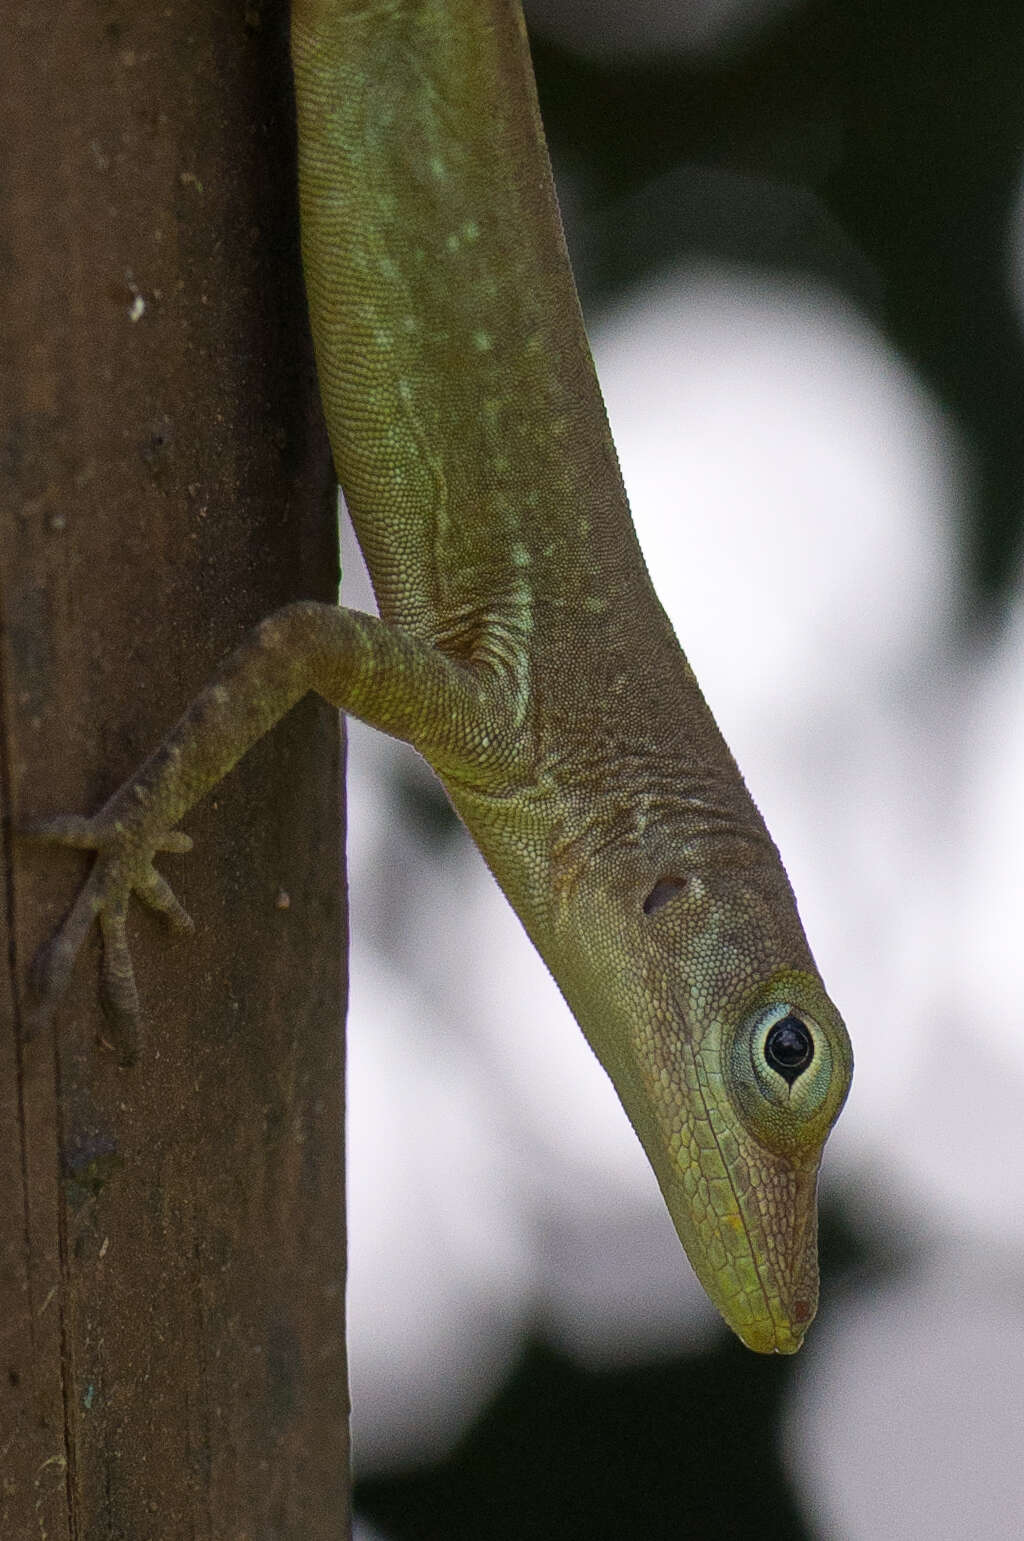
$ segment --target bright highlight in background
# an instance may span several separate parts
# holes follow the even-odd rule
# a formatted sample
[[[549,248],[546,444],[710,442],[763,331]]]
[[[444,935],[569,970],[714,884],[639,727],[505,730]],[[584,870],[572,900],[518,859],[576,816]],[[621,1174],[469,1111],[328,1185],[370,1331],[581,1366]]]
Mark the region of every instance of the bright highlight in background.
[[[1018,1133],[1024,1086],[1020,872],[1024,863],[1024,617],[988,656],[969,656],[957,634],[954,536],[962,473],[946,423],[882,338],[830,294],[711,270],[661,280],[609,317],[593,341],[637,526],[660,595],[785,858],[817,959],[851,1030],[858,1062],[850,1102],[825,1153],[825,1181],[854,1189],[866,1226],[877,1216],[915,1255],[915,1266],[873,1293],[826,1301],[804,1351],[788,1430],[794,1477],[828,1533],[852,1541],[963,1535],[1017,1536],[1024,1499],[1024,1470],[1011,1451],[1019,1426],[1019,1373],[1007,1373],[1007,1354],[1024,1340],[1024,1145]],[[359,1469],[405,1463],[445,1447],[491,1392],[526,1330],[543,1329],[592,1362],[644,1356],[705,1341],[718,1322],[695,1285],[627,1119],[524,935],[471,849],[458,840],[436,861],[404,829],[386,790],[394,746],[357,728],[352,733],[353,992],[350,1029],[351,1349]],[[963,1461],[955,1417],[967,1381],[985,1431]],[[346,583],[347,603],[368,602]]]

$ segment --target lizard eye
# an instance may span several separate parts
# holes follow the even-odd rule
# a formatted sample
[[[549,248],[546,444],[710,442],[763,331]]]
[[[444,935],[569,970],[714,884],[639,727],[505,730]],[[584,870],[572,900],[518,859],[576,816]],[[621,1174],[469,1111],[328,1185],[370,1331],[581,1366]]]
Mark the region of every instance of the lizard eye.
[[[797,1016],[791,1013],[772,1025],[764,1041],[764,1057],[768,1065],[783,1077],[790,1087],[810,1065],[814,1057],[814,1039],[806,1024]]]
[[[779,1150],[798,1148],[825,1120],[825,1127],[836,1117],[849,1078],[842,1077],[842,1042],[835,1031],[812,1017],[804,1008],[787,1001],[777,1001],[752,1012],[738,1027],[729,1051],[729,1080],[731,1093],[746,1115],[750,1128],[768,1147]]]

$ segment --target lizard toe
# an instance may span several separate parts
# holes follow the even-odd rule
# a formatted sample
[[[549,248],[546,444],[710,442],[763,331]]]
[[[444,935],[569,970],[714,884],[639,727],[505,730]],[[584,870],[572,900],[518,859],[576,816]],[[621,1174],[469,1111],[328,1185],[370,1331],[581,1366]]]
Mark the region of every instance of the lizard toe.
[[[103,955],[100,990],[103,1012],[111,1031],[113,1042],[109,1045],[117,1052],[121,1065],[131,1065],[136,1059],[140,1010],[139,998],[127,935],[124,908],[120,905],[110,905],[99,912],[103,943]]]

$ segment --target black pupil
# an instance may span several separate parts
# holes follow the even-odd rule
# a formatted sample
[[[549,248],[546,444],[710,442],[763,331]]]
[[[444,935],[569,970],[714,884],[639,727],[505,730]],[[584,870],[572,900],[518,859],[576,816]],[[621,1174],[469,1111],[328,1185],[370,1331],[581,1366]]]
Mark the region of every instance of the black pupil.
[[[794,1016],[790,1015],[777,1022],[770,1030],[765,1041],[764,1053],[768,1064],[791,1085],[812,1061],[814,1047],[812,1036],[805,1024]]]

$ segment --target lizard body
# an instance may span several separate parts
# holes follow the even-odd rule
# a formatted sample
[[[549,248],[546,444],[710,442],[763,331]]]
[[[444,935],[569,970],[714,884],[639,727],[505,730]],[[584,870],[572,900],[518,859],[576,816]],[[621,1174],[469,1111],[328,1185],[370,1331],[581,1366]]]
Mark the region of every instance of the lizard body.
[[[90,877],[44,961],[44,993],[56,998],[95,917],[104,929],[104,1002],[126,1032],[139,1010],[124,921],[132,891],[182,925],[188,920],[151,864],[155,851],[185,847],[180,817],[310,688],[376,727],[412,742],[433,766],[603,1062],[648,1153],[682,1241],[701,1281],[731,1326],[755,1350],[795,1351],[817,1306],[816,1181],[823,1143],[845,1099],[853,1063],[844,1027],[818,979],[784,870],[654,593],[637,544],[569,270],[517,0],[294,0],[292,41],[297,100],[303,255],[320,384],[335,463],[374,584],[381,618],[311,603],[280,610],[242,644],[139,773],[93,819],[52,819],[44,833],[100,852]]]

